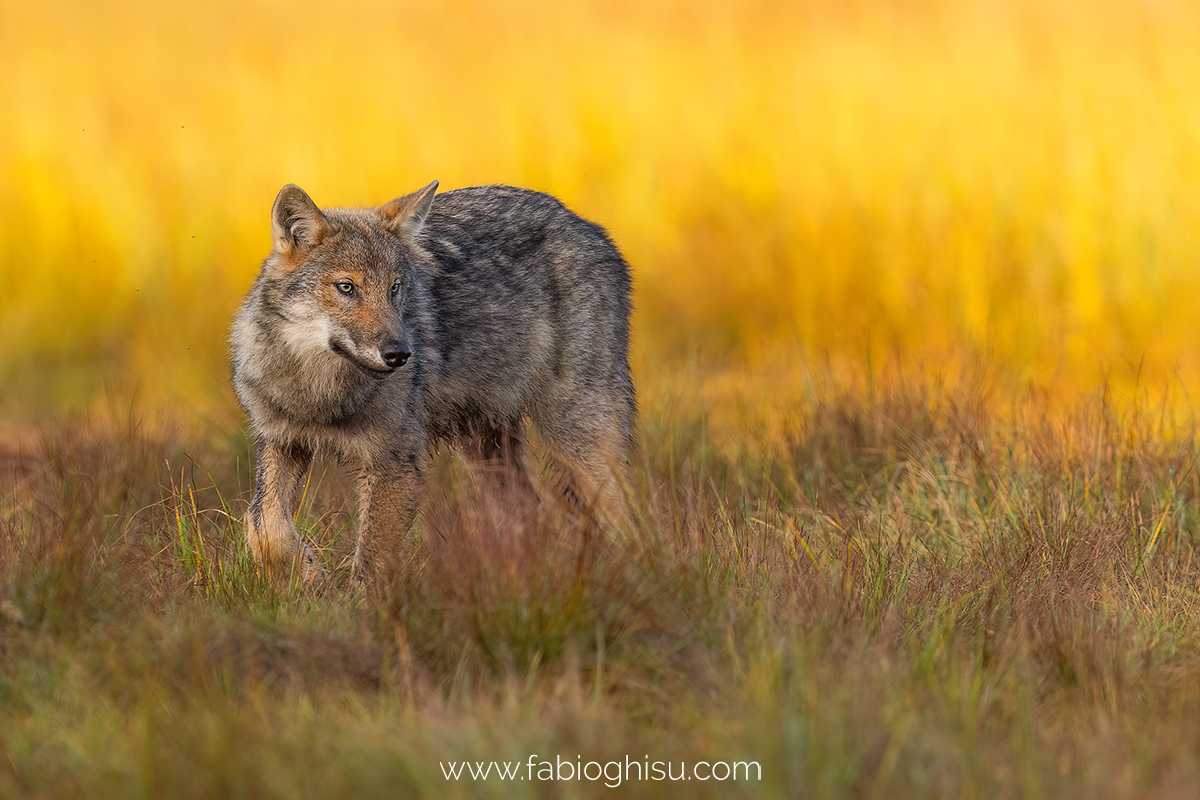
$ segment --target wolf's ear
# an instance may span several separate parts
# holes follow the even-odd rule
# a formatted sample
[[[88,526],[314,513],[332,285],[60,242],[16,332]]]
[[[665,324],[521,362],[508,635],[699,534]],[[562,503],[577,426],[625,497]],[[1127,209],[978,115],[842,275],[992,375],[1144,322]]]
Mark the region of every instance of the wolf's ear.
[[[416,236],[423,226],[430,212],[438,184],[436,180],[414,193],[396,199],[382,206],[380,210],[387,221],[387,227],[402,236],[410,238]]]
[[[330,232],[331,226],[327,219],[307,194],[296,185],[290,184],[281,189],[274,203],[272,211],[272,227],[276,252],[285,255],[295,252],[302,252],[320,243]]]

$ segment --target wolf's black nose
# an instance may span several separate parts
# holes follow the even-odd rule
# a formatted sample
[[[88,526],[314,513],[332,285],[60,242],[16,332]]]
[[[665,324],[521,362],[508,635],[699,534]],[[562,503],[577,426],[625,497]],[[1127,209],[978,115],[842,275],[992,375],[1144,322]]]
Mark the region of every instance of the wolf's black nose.
[[[406,342],[390,341],[384,344],[381,348],[381,356],[388,368],[393,369],[404,366],[411,356],[411,351],[409,346]]]

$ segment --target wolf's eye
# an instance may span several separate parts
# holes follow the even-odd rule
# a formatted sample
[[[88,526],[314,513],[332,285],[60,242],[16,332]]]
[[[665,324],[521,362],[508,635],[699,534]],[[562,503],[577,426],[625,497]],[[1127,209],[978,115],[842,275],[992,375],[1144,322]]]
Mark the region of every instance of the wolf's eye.
[[[393,297],[397,296],[399,292],[401,287],[401,281],[396,281],[391,288],[391,294]]]
[[[336,288],[341,294],[349,296],[353,295],[355,291],[355,288],[353,283],[349,281],[339,281],[334,284]]]

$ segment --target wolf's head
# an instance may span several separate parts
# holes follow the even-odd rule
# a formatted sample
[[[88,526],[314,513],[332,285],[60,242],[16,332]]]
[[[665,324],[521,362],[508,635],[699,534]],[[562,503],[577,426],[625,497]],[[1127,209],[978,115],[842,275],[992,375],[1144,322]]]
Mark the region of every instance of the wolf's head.
[[[412,351],[402,320],[405,300],[411,286],[411,265],[419,246],[415,243],[431,208],[437,186],[436,181],[418,191],[376,208],[320,210],[305,192],[293,184],[280,190],[271,212],[274,250],[264,263],[265,301],[282,319],[278,332],[297,356],[306,361],[325,353],[336,354],[373,379],[382,380],[407,363]]]

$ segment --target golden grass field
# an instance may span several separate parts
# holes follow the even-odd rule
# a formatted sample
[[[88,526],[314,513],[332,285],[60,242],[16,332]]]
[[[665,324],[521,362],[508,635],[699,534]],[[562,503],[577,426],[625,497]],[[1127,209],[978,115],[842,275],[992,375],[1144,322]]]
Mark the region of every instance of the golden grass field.
[[[439,178],[444,188],[504,181],[550,191],[610,228],[636,268],[638,372],[690,353],[750,380],[765,369],[795,375],[816,359],[859,375],[889,362],[993,361],[1020,383],[1090,393],[1106,377],[1153,387],[1200,378],[1192,300],[1200,283],[1200,155],[1200,48],[1195,47],[1200,13],[1183,2],[848,2],[461,3],[453,12],[413,3],[215,3],[189,9],[121,2],[7,4],[4,10],[0,133],[5,291],[0,366],[7,406],[85,404],[103,383],[205,408],[223,391],[225,323],[269,246],[267,212],[279,186],[296,181],[325,205],[375,204]]]
[[[1200,372],[1200,6],[1175,0],[811,0],[408,3],[375,0],[172,3],[49,1],[0,4],[0,719],[0,796],[360,796],[1193,797],[1200,778],[1200,478],[1194,407]],[[500,181],[545,190],[609,229],[635,271],[633,366],[642,412],[634,466],[638,537],[598,541],[568,530],[486,531],[451,461],[418,532],[417,556],[380,604],[268,588],[246,555],[238,522],[249,492],[248,444],[228,380],[227,325],[270,246],[268,212],[278,188],[294,181],[325,206],[378,204],[437,179],[445,189]],[[762,781],[733,784],[446,781],[439,761],[530,756],[759,760]],[[342,584],[352,522],[344,484],[331,465],[315,472],[299,519]]]

